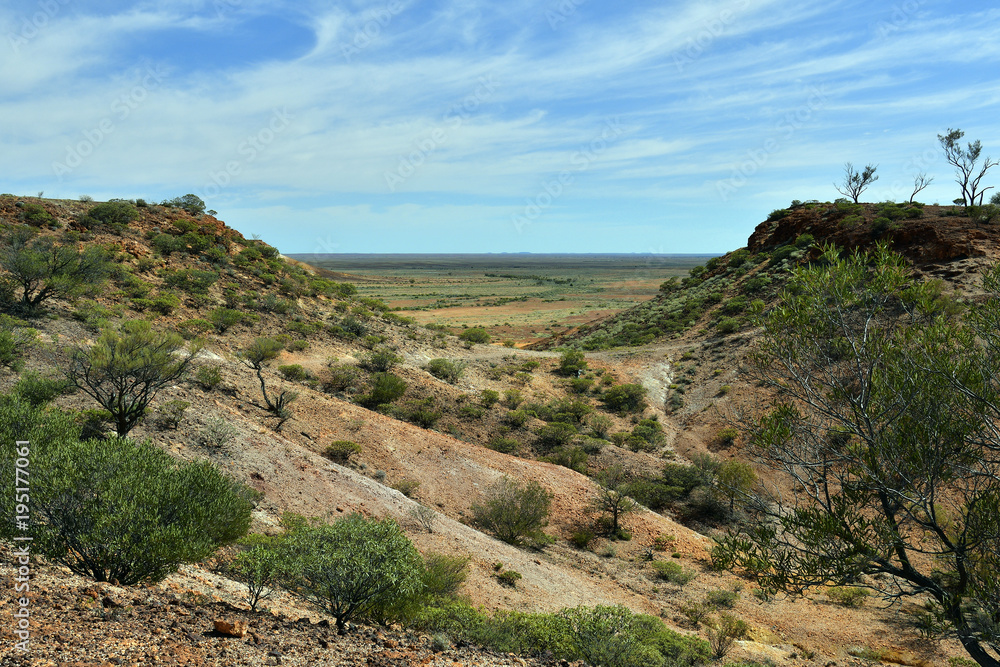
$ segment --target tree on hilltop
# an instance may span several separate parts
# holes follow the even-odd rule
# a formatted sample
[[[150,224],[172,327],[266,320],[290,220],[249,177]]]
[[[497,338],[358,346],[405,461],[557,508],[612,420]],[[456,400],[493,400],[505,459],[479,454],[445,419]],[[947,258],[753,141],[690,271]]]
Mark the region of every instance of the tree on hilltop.
[[[979,189],[980,184],[989,169],[999,164],[1000,161],[992,160],[987,156],[981,166],[976,166],[982,151],[982,146],[980,140],[968,143],[965,149],[961,148],[960,140],[964,135],[964,131],[949,128],[948,133],[944,135],[938,135],[938,139],[945,152],[945,156],[948,162],[956,168],[956,182],[960,185],[965,206],[981,205],[985,192],[994,186]]]
[[[857,204],[860,196],[871,184],[879,178],[875,173],[877,169],[877,165],[868,164],[861,172],[855,170],[852,163],[848,162],[845,165],[845,173],[843,181],[839,185],[835,183],[834,186],[841,194],[852,199],[853,203]]]

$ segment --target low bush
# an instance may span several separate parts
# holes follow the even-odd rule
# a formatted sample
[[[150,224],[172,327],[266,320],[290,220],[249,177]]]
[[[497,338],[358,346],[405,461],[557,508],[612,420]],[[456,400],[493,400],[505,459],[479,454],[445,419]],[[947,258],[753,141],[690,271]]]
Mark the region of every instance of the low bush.
[[[521,446],[520,442],[513,438],[495,437],[489,441],[487,446],[491,449],[498,452],[506,454],[515,455],[520,451]]]
[[[324,456],[338,463],[347,463],[352,457],[361,453],[362,449],[361,445],[351,441],[341,440],[331,442],[326,448],[323,453]]]
[[[335,363],[330,365],[326,371],[320,377],[323,390],[328,392],[335,391],[343,391],[351,387],[356,385],[360,375],[358,369],[352,365]]]
[[[56,378],[45,376],[32,371],[26,371],[18,380],[14,386],[12,393],[35,407],[40,407],[46,405],[60,395],[75,389],[64,377]]]
[[[390,373],[376,373],[372,378],[372,382],[368,393],[356,397],[356,402],[369,409],[377,409],[380,405],[390,404],[404,395],[407,388],[407,383],[397,376]]]
[[[601,399],[610,410],[620,413],[633,413],[640,412],[648,406],[645,399],[647,391],[641,384],[622,384],[607,389]]]
[[[685,568],[678,563],[671,561],[653,561],[651,565],[659,578],[663,580],[680,586],[684,586],[694,578],[696,574]]]
[[[243,321],[245,316],[243,312],[236,309],[221,307],[215,309],[210,313],[209,318],[218,333],[224,333],[234,326]]]
[[[194,379],[204,389],[210,391],[217,387],[221,381],[221,372],[218,367],[205,365],[198,368],[194,375]]]
[[[485,344],[490,342],[491,338],[488,332],[484,328],[478,327],[475,327],[464,330],[459,336],[460,340],[471,343]]]
[[[159,428],[167,430],[176,430],[183,417],[186,410],[190,407],[191,403],[187,401],[179,400],[174,399],[165,402],[156,407],[155,422]]]
[[[32,484],[33,550],[79,574],[100,581],[115,581],[124,586],[160,581],[184,563],[200,561],[221,546],[240,538],[249,527],[254,496],[251,490],[221,473],[208,462],[181,463],[149,442],[139,443],[115,437],[104,441],[45,440],[32,438]],[[13,479],[13,457],[5,457],[0,466]],[[3,538],[13,537],[13,522],[0,525]],[[0,500],[7,517],[15,514],[11,501]],[[27,437],[22,430],[17,438]]]
[[[278,370],[286,380],[295,382],[302,381],[308,378],[309,374],[303,366],[299,364],[290,364],[288,365],[282,365],[278,367]]]
[[[383,349],[374,350],[365,356],[360,362],[361,367],[376,373],[386,373],[403,360],[401,357],[391,350]]]
[[[864,605],[865,600],[870,594],[868,590],[862,588],[846,586],[840,587],[832,587],[826,591],[827,596],[833,601],[838,604],[847,607],[859,607]]]
[[[516,546],[539,539],[542,529],[546,524],[552,497],[539,483],[532,481],[522,485],[510,478],[505,476],[488,489],[481,502],[473,503],[471,508],[474,521],[477,525],[492,533],[500,540]]]

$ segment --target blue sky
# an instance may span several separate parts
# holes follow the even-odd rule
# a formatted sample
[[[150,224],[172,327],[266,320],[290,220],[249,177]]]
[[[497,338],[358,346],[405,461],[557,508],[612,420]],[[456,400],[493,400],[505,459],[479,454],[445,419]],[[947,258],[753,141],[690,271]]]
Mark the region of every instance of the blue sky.
[[[757,222],[794,199],[832,200],[845,162],[878,164],[880,177],[865,199],[907,199],[918,171],[936,178],[919,199],[947,203],[959,194],[935,137],[955,126],[1000,158],[1000,10],[989,2],[749,0],[646,2],[484,0],[299,2],[228,0],[157,2],[16,0],[0,6],[0,191],[63,198],[141,197],[154,201],[194,192],[243,234],[257,234],[284,252],[554,252],[721,253],[744,245]],[[985,182],[1000,185],[999,168]]]

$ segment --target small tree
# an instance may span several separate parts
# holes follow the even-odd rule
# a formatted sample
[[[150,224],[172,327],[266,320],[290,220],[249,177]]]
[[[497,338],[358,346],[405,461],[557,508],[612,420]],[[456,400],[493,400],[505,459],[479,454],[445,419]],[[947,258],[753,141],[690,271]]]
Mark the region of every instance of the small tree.
[[[284,347],[282,343],[276,339],[265,337],[259,337],[240,353],[241,360],[256,373],[267,409],[279,419],[275,428],[279,431],[282,424],[291,417],[291,413],[287,406],[298,397],[296,392],[283,391],[273,398],[268,394],[263,374],[263,370],[268,362],[276,358],[280,354]]]
[[[154,331],[147,320],[123,321],[118,329],[105,328],[94,345],[87,349],[79,347],[71,351],[66,373],[70,382],[96,401],[112,415],[118,437],[125,437],[143,417],[148,406],[159,390],[177,381],[186,373],[199,349],[196,344],[184,353],[184,342],[181,336],[171,333]]]
[[[422,558],[393,519],[371,520],[353,514],[330,525],[306,525],[292,531],[282,542],[281,552],[288,571],[284,582],[288,589],[335,618],[338,630],[343,635],[346,630],[346,623],[356,615],[363,614],[396,598],[402,598],[419,591],[421,587]]]
[[[69,243],[59,243],[51,236],[36,237],[34,231],[22,226],[6,236],[0,245],[0,265],[8,274],[1,279],[13,299],[9,304],[0,303],[0,308],[19,310],[29,314],[35,314],[43,302],[51,298],[79,296],[98,289],[108,275],[110,264],[107,254],[102,248],[91,246],[82,251]],[[0,295],[5,291],[0,284]]]
[[[234,559],[227,569],[227,575],[247,586],[247,601],[252,611],[256,611],[260,601],[269,597],[281,579],[282,571],[282,561],[276,546],[278,542],[274,537],[255,535],[248,538],[247,548]]]
[[[916,195],[930,185],[934,179],[933,177],[928,178],[926,173],[922,172],[915,176],[914,181],[914,188],[908,203],[912,204]]]
[[[612,537],[619,537],[622,533],[619,523],[621,517],[634,512],[638,510],[639,506],[632,498],[627,495],[625,490],[629,480],[622,466],[615,465],[605,471],[596,478],[600,485],[596,498],[593,501],[593,508],[610,516],[612,522],[611,533]]]
[[[843,181],[839,185],[835,183],[834,185],[838,192],[846,197],[850,197],[856,205],[860,196],[878,177],[875,173],[877,169],[877,165],[868,164],[861,172],[855,170],[852,163],[849,162],[845,164],[845,173]]]
[[[526,539],[539,537],[542,527],[546,525],[552,496],[537,482],[531,481],[522,486],[512,479],[505,476],[489,488],[481,503],[474,503],[471,508],[476,524],[492,533],[500,540],[516,546],[523,544]]]
[[[944,135],[938,135],[938,139],[945,153],[946,160],[956,169],[956,182],[960,185],[962,197],[966,206],[981,205],[983,196],[992,186],[980,189],[980,183],[988,170],[1000,162],[992,160],[987,156],[981,166],[976,166],[982,151],[981,141],[968,142],[966,149],[961,148],[960,141],[964,135],[964,131],[949,128],[948,133]]]
[[[730,513],[734,513],[736,500],[747,496],[757,481],[757,476],[752,467],[746,462],[734,460],[730,460],[719,465],[715,472],[715,484],[724,497],[728,499]]]

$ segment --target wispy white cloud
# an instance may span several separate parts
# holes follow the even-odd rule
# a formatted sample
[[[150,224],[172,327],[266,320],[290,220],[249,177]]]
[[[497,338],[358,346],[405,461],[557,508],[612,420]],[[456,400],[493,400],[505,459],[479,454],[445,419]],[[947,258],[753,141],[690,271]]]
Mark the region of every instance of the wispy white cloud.
[[[1000,9],[944,13],[923,2],[908,14],[858,1],[725,0],[609,7],[596,3],[379,0],[374,2],[281,4],[264,0],[190,0],[171,4],[119,1],[99,10],[67,2],[36,33],[0,58],[2,164],[10,190],[22,187],[67,195],[127,191],[146,197],[199,191],[228,219],[266,226],[269,220],[287,236],[282,248],[293,252],[330,224],[380,231],[378,238],[432,247],[435,228],[446,250],[472,247],[480,237],[507,250],[553,250],[572,221],[588,229],[607,230],[610,220],[634,222],[606,242],[575,234],[593,247],[648,245],[650,228],[691,240],[687,215],[694,209],[721,242],[736,244],[752,230],[753,220],[738,220],[749,201],[763,210],[804,196],[811,183],[817,199],[836,196],[829,186],[845,160],[880,162],[890,193],[907,174],[908,157],[925,149],[946,126],[962,126],[989,145],[1000,144],[995,73],[1000,55]],[[198,35],[202,48],[262,29],[270,16],[308,28],[301,41],[245,62],[220,58],[216,67],[193,64],[182,53],[144,48],[164,35]],[[526,231],[519,235],[510,220],[564,171],[572,178]],[[35,4],[23,1],[0,11],[2,34],[15,35]],[[729,200],[719,199],[716,184],[748,166],[757,163]],[[361,234],[343,237],[344,252],[369,244]],[[947,190],[947,173],[934,184]],[[608,122],[620,129],[605,137]]]

